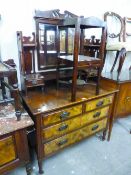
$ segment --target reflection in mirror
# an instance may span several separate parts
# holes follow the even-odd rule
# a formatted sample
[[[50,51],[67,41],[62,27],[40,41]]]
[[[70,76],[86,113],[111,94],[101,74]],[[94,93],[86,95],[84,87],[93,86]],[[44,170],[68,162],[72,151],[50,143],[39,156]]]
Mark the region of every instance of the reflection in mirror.
[[[72,54],[74,49],[74,37],[75,29],[69,28],[67,29],[60,29],[60,53],[63,54]]]
[[[43,49],[44,41],[44,32],[45,34],[44,25],[43,24],[39,24],[39,39],[40,51],[44,50]]]
[[[74,47],[74,39],[75,29],[71,28],[69,28],[68,31],[68,53],[71,54],[73,53]]]
[[[39,43],[39,52],[38,50],[39,57],[38,55],[39,63],[39,67],[42,69],[54,68],[56,67],[57,59],[57,54],[56,56],[57,52],[56,43],[57,42],[56,35],[56,27],[55,25],[51,25],[47,24],[39,23],[39,41],[38,39]]]
[[[66,53],[66,30],[60,30],[60,53]]]
[[[56,52],[55,39],[55,31],[51,30],[48,30],[46,36],[47,36],[46,41],[47,39],[47,52],[50,51],[50,53],[53,52],[51,53]]]

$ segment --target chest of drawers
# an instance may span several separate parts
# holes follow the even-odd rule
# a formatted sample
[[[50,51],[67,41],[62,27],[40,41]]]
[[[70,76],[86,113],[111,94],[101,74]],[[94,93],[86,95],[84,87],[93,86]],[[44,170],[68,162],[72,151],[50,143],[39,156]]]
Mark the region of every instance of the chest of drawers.
[[[113,92],[103,94],[101,95],[88,98],[82,98],[75,102],[69,102],[68,98],[68,94],[65,94],[65,99],[60,93],[60,97],[57,93],[52,92],[47,94],[41,95],[43,94],[35,92],[27,97],[23,97],[23,101],[26,108],[32,117],[35,123],[36,135],[36,146],[38,161],[39,169],[39,173],[43,174],[42,165],[42,160],[58,152],[64,148],[68,146],[76,143],[100,131],[103,131],[103,139],[105,139],[106,133],[108,128],[110,128],[111,117],[113,117],[112,112],[112,106],[114,99],[115,91],[111,91]],[[109,131],[111,134],[111,129]]]

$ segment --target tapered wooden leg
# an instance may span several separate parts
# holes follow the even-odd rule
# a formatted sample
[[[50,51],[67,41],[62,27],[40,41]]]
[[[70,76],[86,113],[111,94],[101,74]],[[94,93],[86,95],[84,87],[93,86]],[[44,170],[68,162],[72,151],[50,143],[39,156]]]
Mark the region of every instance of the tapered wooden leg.
[[[108,135],[108,139],[106,140],[110,141],[111,134],[113,125],[114,119],[116,116],[116,107],[118,103],[118,101],[119,93],[117,92],[115,92],[115,94],[112,106],[112,110],[110,115],[109,122]]]
[[[27,175],[31,175],[32,171],[32,169],[30,163],[26,164],[26,171]]]
[[[104,141],[106,137],[107,130],[106,128],[103,132],[102,141]]]
[[[44,172],[42,166],[42,160],[38,160],[39,172],[39,174],[43,174]]]

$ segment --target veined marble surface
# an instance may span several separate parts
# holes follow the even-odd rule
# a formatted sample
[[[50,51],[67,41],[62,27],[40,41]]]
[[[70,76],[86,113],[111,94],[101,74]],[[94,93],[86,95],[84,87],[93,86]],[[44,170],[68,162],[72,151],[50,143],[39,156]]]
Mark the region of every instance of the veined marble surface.
[[[12,104],[10,103],[7,104],[0,104],[0,135],[2,135],[18,130],[24,128],[26,128],[34,124],[32,120],[28,114],[26,113],[28,112],[22,111],[21,118],[20,122],[19,120],[18,122],[17,119],[15,115],[15,110]]]

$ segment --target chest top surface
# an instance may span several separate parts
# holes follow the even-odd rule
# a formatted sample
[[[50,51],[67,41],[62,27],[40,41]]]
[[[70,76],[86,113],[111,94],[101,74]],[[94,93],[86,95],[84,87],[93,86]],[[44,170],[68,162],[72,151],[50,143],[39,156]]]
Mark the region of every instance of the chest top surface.
[[[77,97],[75,102],[71,102],[70,95],[70,89],[66,88],[62,89],[58,91],[54,89],[50,89],[48,88],[47,92],[43,93],[38,91],[33,91],[28,93],[28,96],[23,96],[23,99],[26,104],[30,110],[33,115],[38,115],[36,114],[44,113],[59,109],[64,107],[68,107],[73,105],[100,98],[113,94],[116,90],[114,91],[108,91],[101,89],[100,90],[100,95],[95,96],[95,87],[93,86],[89,86],[88,88],[83,86],[84,87],[79,87],[77,93]]]

